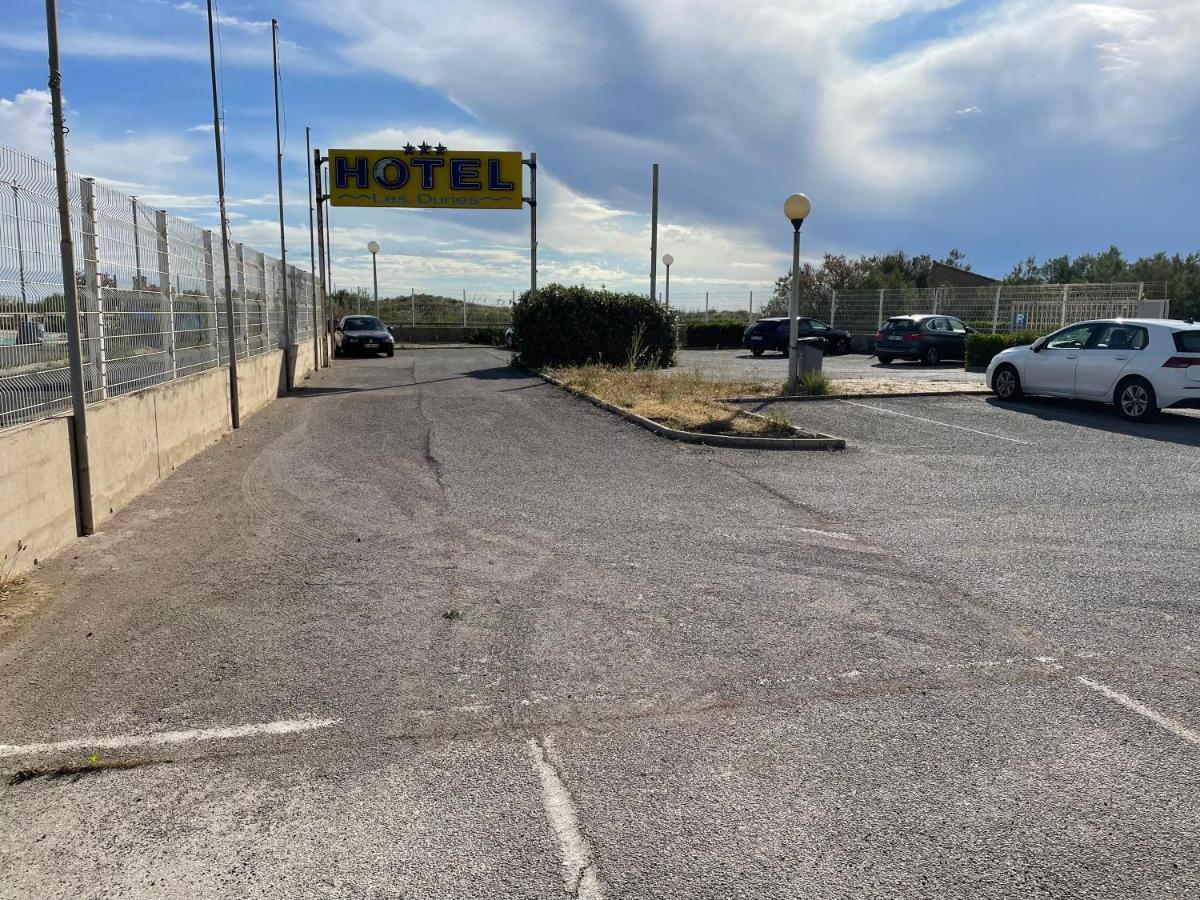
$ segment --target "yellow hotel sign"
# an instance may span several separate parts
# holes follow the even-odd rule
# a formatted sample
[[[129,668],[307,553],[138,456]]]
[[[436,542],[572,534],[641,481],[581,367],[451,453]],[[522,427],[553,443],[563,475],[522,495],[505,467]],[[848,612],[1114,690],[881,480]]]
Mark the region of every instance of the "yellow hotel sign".
[[[522,159],[520,151],[452,151],[423,145],[420,149],[409,146],[401,150],[356,150],[334,149],[329,151],[329,196],[331,205],[369,207],[486,209],[522,209]]]

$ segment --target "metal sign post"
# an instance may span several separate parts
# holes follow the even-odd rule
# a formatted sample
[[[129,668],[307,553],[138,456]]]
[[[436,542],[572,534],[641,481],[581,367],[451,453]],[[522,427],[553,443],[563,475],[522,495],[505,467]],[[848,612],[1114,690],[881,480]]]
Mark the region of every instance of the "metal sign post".
[[[530,261],[531,265],[530,284],[530,297],[535,296],[537,291],[537,198],[536,181],[537,169],[536,152],[531,152],[529,159],[522,162],[530,168],[530,196],[523,200],[530,206]]]
[[[322,297],[326,296],[326,283],[325,279],[326,263],[323,205],[326,198],[322,193],[321,165],[322,161],[319,149],[313,151],[313,163],[316,210],[317,245],[319,256],[319,276]],[[330,365],[326,354],[325,365]]]
[[[278,47],[278,22],[274,17],[271,21],[273,46],[273,69],[277,163],[277,175],[281,257],[280,262],[280,280],[282,307],[282,342],[284,354],[285,387],[288,392],[294,388],[291,328],[287,282],[287,262],[284,215],[284,205],[280,117]],[[269,312],[266,319],[269,323]]]
[[[650,291],[650,295],[653,300],[657,295],[656,282],[658,216],[659,184],[659,163],[654,163],[652,167],[652,209]]]

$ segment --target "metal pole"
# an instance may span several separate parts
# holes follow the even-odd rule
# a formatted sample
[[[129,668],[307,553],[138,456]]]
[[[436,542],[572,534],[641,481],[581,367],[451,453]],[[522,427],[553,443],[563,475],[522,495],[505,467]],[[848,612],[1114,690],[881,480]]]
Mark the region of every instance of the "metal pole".
[[[319,149],[313,152],[314,192],[316,207],[316,245],[319,257],[318,271],[321,282],[321,292],[323,299],[327,298],[325,277],[326,267],[324,232],[323,197],[321,187],[320,153]],[[327,368],[330,363],[327,351],[323,353],[324,364]],[[321,338],[323,345],[326,339],[323,331]],[[324,311],[328,315],[329,309]]]
[[[533,297],[537,291],[537,188],[536,184],[537,168],[536,152],[531,152],[529,159],[522,162],[530,167],[530,196],[524,200],[530,205],[530,263],[531,267],[530,284],[530,296]]]
[[[210,60],[219,207],[226,307],[230,401],[232,428],[240,428],[240,416],[231,274],[230,270],[228,224],[225,204],[224,171],[217,80],[212,0],[207,0]]]
[[[669,292],[670,290],[670,266],[666,265],[666,283],[665,304],[665,308],[670,309],[670,304]]]
[[[48,47],[49,86],[51,93],[58,212],[61,239],[60,250],[63,281],[64,306],[72,402],[71,430],[76,479],[79,531],[84,535],[93,534],[95,525],[93,511],[85,399],[75,270],[74,247],[72,242],[65,140],[66,127],[64,120],[59,64],[56,1],[46,0]]]
[[[23,312],[28,315],[26,277],[24,264],[23,241],[20,224],[19,186],[15,180],[11,184],[14,200],[14,222],[16,230],[16,237],[18,257],[21,299]]]
[[[381,313],[377,274],[376,253],[372,253],[373,284],[373,288],[375,308],[377,318],[381,318]]]
[[[1064,284],[1061,300],[1060,319],[1060,327],[1065,327],[1067,323],[1067,306],[1068,300],[1069,284]]]
[[[992,329],[991,333],[995,335],[998,331],[999,313],[1002,290],[1002,285],[998,285],[996,289],[993,306]]]
[[[134,291],[143,289],[140,283],[142,279],[142,272],[140,254],[140,245],[137,196],[131,197],[133,232],[133,246],[135,258],[135,275],[133,287]]]
[[[882,329],[885,289],[883,288],[879,289],[877,322],[877,329]]]
[[[272,50],[273,62],[273,79],[275,106],[275,121],[277,160],[277,175],[282,283],[281,290],[283,324],[282,329],[282,339],[284,354],[285,384],[286,390],[292,391],[294,384],[291,329],[287,283],[287,266],[284,215],[284,206],[280,117],[278,47],[278,23],[274,17],[271,21],[273,44]]]
[[[659,190],[659,164],[655,162],[652,166],[652,224],[651,247],[650,288],[650,295],[652,299],[657,295],[656,286],[657,244]]]
[[[321,368],[321,334],[318,326],[319,318],[318,280],[316,274],[316,264],[313,197],[313,183],[311,141],[311,128],[306,126],[306,164],[308,179],[308,202],[310,241],[310,275],[312,282],[312,317],[313,335],[314,369]]]
[[[463,324],[464,330],[467,326],[467,301],[465,287],[462,291],[463,301]]]
[[[752,289],[749,293],[749,306],[748,310],[749,314],[749,321],[753,321],[753,293]]]
[[[415,294],[415,288],[410,288],[410,299],[411,309],[412,325],[415,329],[416,323]]]
[[[709,293],[710,292],[706,291],[705,296],[705,322],[707,323],[709,320]]]
[[[799,293],[800,237],[800,231],[803,220],[794,220],[792,280],[789,314],[789,346],[788,375],[786,393],[793,396],[797,391],[799,368],[798,339]]]
[[[333,263],[332,242],[331,204],[327,204],[325,216],[326,264],[328,268],[327,278],[327,282],[330,292],[336,293],[336,287],[334,283],[332,267]]]
[[[835,324],[837,305],[837,289],[832,290],[830,317],[829,324],[832,328]]]

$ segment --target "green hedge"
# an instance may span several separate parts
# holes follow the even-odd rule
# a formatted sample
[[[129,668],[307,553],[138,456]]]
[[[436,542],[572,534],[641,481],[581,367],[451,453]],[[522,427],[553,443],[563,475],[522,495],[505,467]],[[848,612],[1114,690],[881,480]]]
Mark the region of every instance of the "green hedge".
[[[674,319],[671,312],[644,295],[551,284],[538,289],[536,296],[522,295],[513,309],[513,326],[517,339],[521,362],[532,367],[597,363],[651,367],[669,366],[673,363],[676,346]]]
[[[995,355],[1007,348],[1031,344],[1043,334],[1039,332],[1023,331],[1006,334],[992,334],[976,333],[968,336],[966,347],[966,367],[986,367]]]
[[[727,319],[703,323],[689,324],[686,328],[686,342],[689,347],[740,347],[743,334],[747,326],[743,322]]]

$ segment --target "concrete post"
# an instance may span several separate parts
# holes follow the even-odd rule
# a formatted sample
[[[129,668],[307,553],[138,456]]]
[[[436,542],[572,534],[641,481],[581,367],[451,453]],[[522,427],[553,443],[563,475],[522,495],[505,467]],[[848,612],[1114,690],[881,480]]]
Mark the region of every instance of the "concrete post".
[[[995,292],[992,322],[992,334],[998,333],[999,313],[1002,292],[1002,285],[998,285]]]
[[[882,329],[883,323],[883,313],[884,305],[885,289],[879,289],[877,322],[877,330]]]
[[[244,262],[244,245],[240,243],[236,244],[235,260],[235,278],[236,292],[235,296],[240,298],[242,306],[241,317],[242,341],[244,347],[245,355],[249,355],[248,305],[247,301]]]
[[[1067,323],[1067,309],[1069,289],[1069,284],[1064,284],[1061,300],[1060,321],[1060,327],[1065,327]]]
[[[220,366],[220,330],[219,323],[220,319],[215,280],[215,270],[213,252],[213,233],[206,230],[203,235],[204,271],[205,293],[213,315],[211,330],[214,356],[217,365]]]
[[[166,211],[158,210],[156,214],[158,269],[161,292],[168,325],[165,335],[165,343],[169,358],[171,379],[176,379],[178,368],[176,346],[176,326],[173,295],[170,282],[167,222]]]
[[[81,248],[84,284],[86,289],[83,299],[84,315],[87,331],[85,336],[96,399],[103,400],[108,398],[108,378],[106,358],[103,291],[98,272],[98,242],[95,218],[95,184],[93,178],[80,179],[82,209]]]
[[[830,319],[829,324],[831,327],[835,325],[838,295],[836,288],[832,292],[831,302]]]

